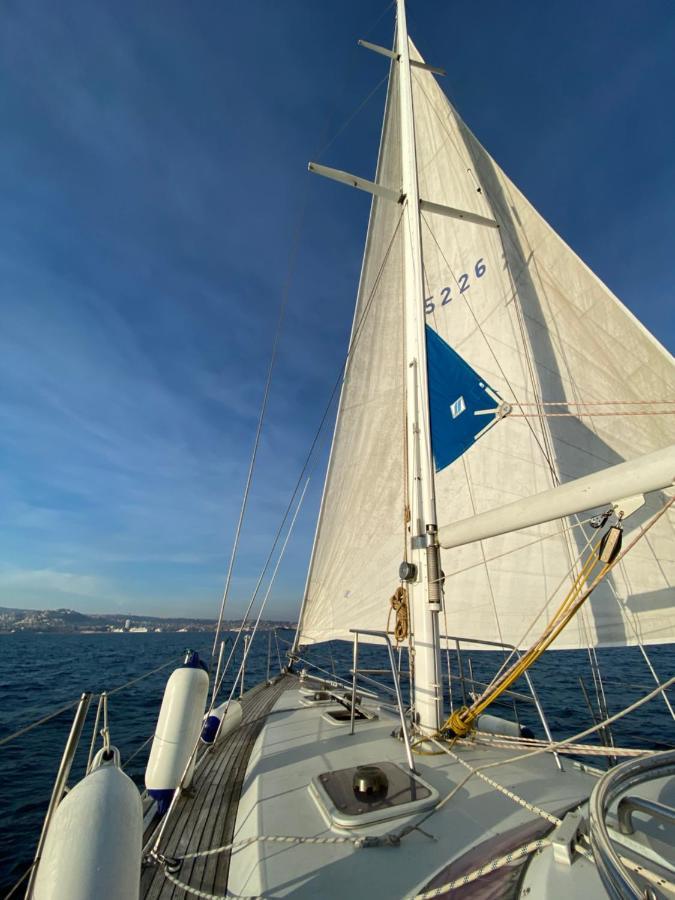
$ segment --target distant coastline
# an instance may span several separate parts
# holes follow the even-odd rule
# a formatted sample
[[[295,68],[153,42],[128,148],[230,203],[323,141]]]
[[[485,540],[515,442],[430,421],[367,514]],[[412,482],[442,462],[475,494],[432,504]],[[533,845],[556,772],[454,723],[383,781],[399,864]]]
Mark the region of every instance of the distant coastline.
[[[41,610],[0,607],[0,635],[13,633],[86,634],[113,633],[117,634],[191,632],[214,632],[216,627],[216,620],[184,617],[159,617],[122,614],[86,614],[71,609]],[[260,622],[258,629],[265,631],[275,628],[295,629],[296,622],[267,620]],[[241,619],[224,621],[222,625],[224,630],[240,629]]]

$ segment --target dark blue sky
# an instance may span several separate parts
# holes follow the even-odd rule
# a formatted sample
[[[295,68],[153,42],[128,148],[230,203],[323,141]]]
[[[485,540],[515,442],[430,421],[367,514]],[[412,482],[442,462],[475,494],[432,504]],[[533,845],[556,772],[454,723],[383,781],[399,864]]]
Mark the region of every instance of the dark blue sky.
[[[5,1],[0,39],[0,314],[0,605],[71,606],[86,611],[216,614],[296,221],[306,200],[306,213],[268,421],[233,596],[235,613],[247,597],[345,354],[369,205],[367,196],[308,175],[305,167],[386,73],[386,61],[354,46],[359,36],[390,45],[393,28],[392,9],[370,30],[385,6],[381,0],[249,2],[149,3]],[[442,86],[484,144],[545,217],[671,351],[675,343],[672,291],[675,161],[675,7],[669,0],[443,3],[410,0],[410,31],[426,60],[449,70]],[[323,163],[373,176],[385,86],[319,158]],[[295,614],[301,593],[322,480],[320,469],[315,476],[270,608],[278,616]]]

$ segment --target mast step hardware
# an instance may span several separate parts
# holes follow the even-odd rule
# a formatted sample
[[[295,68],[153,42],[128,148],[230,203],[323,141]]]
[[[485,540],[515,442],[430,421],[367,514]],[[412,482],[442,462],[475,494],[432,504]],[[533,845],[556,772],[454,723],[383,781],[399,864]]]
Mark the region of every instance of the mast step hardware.
[[[400,59],[400,54],[391,50],[361,39],[358,39],[358,45],[386,57],[399,61]],[[447,74],[445,70],[441,68],[432,66],[424,62],[410,59],[410,65],[430,72],[443,77]]]
[[[339,182],[393,201],[397,203],[402,203],[406,197],[400,190],[396,190],[356,176],[346,172],[310,162],[307,167],[309,171]]]
[[[447,217],[460,219],[468,222],[494,228],[499,228],[498,223],[493,219],[470,212],[432,202],[424,199],[420,199],[420,210],[434,214],[443,215]]]

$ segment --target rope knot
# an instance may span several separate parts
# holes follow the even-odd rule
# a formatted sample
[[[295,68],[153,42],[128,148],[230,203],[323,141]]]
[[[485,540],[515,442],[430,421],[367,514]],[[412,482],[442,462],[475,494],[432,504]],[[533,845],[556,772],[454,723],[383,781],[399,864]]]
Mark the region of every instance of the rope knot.
[[[468,708],[464,706],[452,714],[447,721],[446,724],[458,737],[464,737],[473,729],[473,722],[470,718],[468,722],[463,718],[469,713]]]
[[[394,629],[394,636],[397,644],[402,642],[408,637],[409,631],[408,602],[408,596],[407,591],[403,586],[399,586],[390,600],[391,606],[396,615],[396,619]]]

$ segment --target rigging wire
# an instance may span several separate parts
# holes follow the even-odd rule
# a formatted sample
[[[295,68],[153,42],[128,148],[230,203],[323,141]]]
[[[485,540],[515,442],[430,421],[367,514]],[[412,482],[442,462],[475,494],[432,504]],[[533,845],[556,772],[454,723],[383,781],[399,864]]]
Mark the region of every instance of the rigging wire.
[[[342,124],[330,140],[321,147],[320,150],[316,151],[315,156],[318,161],[326,151],[335,141],[339,136],[349,125],[353,120],[365,107],[375,95],[384,83],[388,81],[389,73],[387,73],[375,86]]]
[[[522,550],[552,538],[560,536],[561,532],[556,531],[515,547],[462,568],[448,573],[447,577],[450,578],[480,566],[518,552]],[[592,517],[589,517],[581,521],[563,529],[563,531],[570,531],[589,522]]]
[[[663,411],[659,410],[611,411],[594,411],[585,412],[581,411],[573,412],[549,412],[545,410],[538,410],[540,411],[530,413],[526,412],[509,412],[509,418],[551,418],[571,417],[576,418],[587,417],[591,418],[600,417],[616,417],[668,415],[675,415],[675,410]],[[516,402],[515,405],[520,407],[522,404]]]
[[[469,730],[473,721],[488,705],[517,679],[531,664],[535,662],[557,637],[609,571],[615,567],[647,533],[675,502],[675,497],[671,497],[639,532],[622,552],[614,559],[604,564],[601,570],[588,587],[583,591],[583,585],[592,574],[598,559],[595,548],[586,561],[576,579],[571,592],[567,595],[542,634],[531,648],[507,671],[497,679],[493,679],[492,683],[471,706],[453,714],[445,724],[461,736]]]
[[[26,733],[58,716],[77,705],[80,701],[78,696],[78,698],[62,706],[58,707],[51,712],[28,724],[19,728],[18,730],[0,739],[0,747],[12,741]],[[133,679],[106,692],[109,697],[124,690],[133,685],[153,675],[182,658],[174,655],[170,659],[159,666]],[[97,696],[97,694],[93,694],[92,698]]]
[[[539,406],[584,406],[588,407],[593,406],[604,406],[627,405],[639,406],[646,405],[675,405],[675,400],[632,400],[620,401],[616,400],[600,401],[542,401],[533,402],[521,402],[517,404],[522,407]]]
[[[8,743],[39,726],[57,717],[66,711],[71,709],[79,703],[79,698],[59,707],[50,713],[27,725],[22,727],[4,738],[0,739],[0,746]]]
[[[558,483],[557,473],[553,464],[552,451],[544,424],[547,408],[556,406],[577,407],[591,410],[595,405],[604,405],[594,401],[568,401],[560,402],[556,401],[544,402],[540,398],[537,403],[516,403],[520,408],[533,406],[542,413],[538,416],[542,433],[542,438],[547,445],[547,450],[540,444],[534,431],[530,426],[532,433],[541,449],[550,469],[554,484]],[[606,708],[602,678],[595,649],[590,646],[590,640],[586,639],[598,704],[601,709]],[[536,392],[537,386],[529,354],[529,347],[525,337],[520,304],[515,303],[518,322],[532,384]],[[463,159],[462,153],[447,126],[430,100],[425,90],[422,79],[418,77],[417,82],[421,90],[427,98],[429,104],[436,114],[442,127],[459,158]],[[507,262],[508,273],[512,284],[512,299],[516,299],[518,295],[516,283],[522,273],[529,265],[534,253],[530,252],[517,273],[512,272],[511,267]],[[660,405],[669,405],[674,401],[665,401],[661,404],[657,401],[608,401],[606,405],[628,406],[632,407],[646,405],[652,406],[656,403]],[[507,238],[520,254],[520,248],[514,236],[509,229],[500,229],[500,238],[504,251],[505,258],[507,258],[504,243]],[[635,626],[631,623],[633,630],[636,635],[638,644],[648,667],[658,684],[658,679],[640,638],[636,633]],[[471,167],[466,168],[478,192],[483,193],[482,187],[477,183]],[[582,609],[580,625],[587,629],[586,620],[586,611]],[[569,535],[564,535],[571,562],[572,556],[572,549],[569,545]],[[664,701],[673,716],[673,711],[667,697],[664,696]],[[486,188],[485,193],[490,203],[494,208],[494,202]],[[516,413],[516,417],[523,417],[529,426],[529,419],[537,416],[521,416]],[[441,253],[445,257],[432,231],[433,237]],[[586,413],[590,418],[592,413]],[[565,415],[574,415],[572,412]],[[427,227],[431,229],[427,221]]]
[[[498,369],[501,376],[508,387],[513,397],[516,399],[517,395],[498,358],[490,342],[471,305],[465,296],[465,305],[473,319],[475,325],[482,337]],[[455,274],[426,216],[421,212],[421,217],[442,257],[456,285],[458,284]],[[534,439],[550,467],[553,465],[539,438],[531,424],[527,422]],[[521,405],[517,399],[514,401],[517,405]]]
[[[281,333],[285,317],[291,282],[294,272],[300,244],[300,235],[308,204],[308,193],[306,189],[298,219],[294,231],[286,278],[282,290],[282,294],[263,395],[243,495],[221,601],[211,654],[209,660],[209,674],[216,652],[233,572],[238,550],[243,522],[253,477],[262,430],[268,403]]]
[[[286,277],[282,291],[282,295],[277,323],[259,417],[236,530],[225,582],[209,664],[209,672],[215,655],[230,587],[233,570],[237,554],[242,526],[251,486],[263,423],[267,407],[280,336],[283,324],[299,249],[301,233],[308,205],[309,191],[306,187],[297,223],[294,232]],[[388,77],[387,74],[366,97],[327,143],[323,143],[330,124],[330,116],[326,123],[320,143],[321,147],[316,156],[320,156],[335,141],[338,136],[367,104]],[[373,30],[392,6],[392,1],[383,11],[369,28],[368,33]],[[293,497],[297,494],[298,482]]]
[[[335,382],[292,492],[281,521],[247,607],[239,630],[232,645],[227,661],[223,669],[223,678],[227,672],[240,638],[242,631],[270,564],[303,479],[308,469],[339,387],[343,381],[349,360],[357,344],[382,276],[402,220],[403,211],[402,209],[395,227],[362,314],[356,326],[352,341]],[[218,691],[214,691],[211,700],[211,710],[215,704]]]
[[[233,682],[227,702],[229,706],[240,679],[245,669],[247,659],[264,610],[270,595],[287,546],[294,529],[295,523],[303,503],[309,482],[309,478],[307,478],[288,529],[274,569],[258,613],[253,630],[241,661],[238,673]],[[224,671],[213,693],[215,698],[218,693],[226,671]]]

